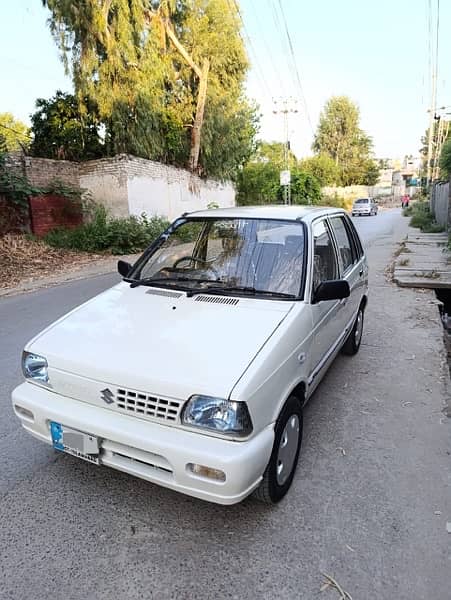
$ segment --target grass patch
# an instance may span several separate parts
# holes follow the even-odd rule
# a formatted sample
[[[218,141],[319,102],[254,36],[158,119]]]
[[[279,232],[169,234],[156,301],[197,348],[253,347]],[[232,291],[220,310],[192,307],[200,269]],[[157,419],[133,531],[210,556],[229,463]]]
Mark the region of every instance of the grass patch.
[[[430,211],[428,203],[423,201],[419,201],[404,209],[404,215],[409,211],[407,215],[411,217],[410,222],[410,226],[417,228],[426,233],[437,233],[445,231],[442,226],[435,222],[434,217]]]

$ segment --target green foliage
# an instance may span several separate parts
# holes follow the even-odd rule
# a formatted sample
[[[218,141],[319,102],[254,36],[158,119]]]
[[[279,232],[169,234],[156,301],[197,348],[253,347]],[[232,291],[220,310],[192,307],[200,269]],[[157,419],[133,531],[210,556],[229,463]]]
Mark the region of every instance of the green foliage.
[[[316,177],[322,187],[327,186],[335,185],[341,180],[340,170],[335,161],[327,154],[321,154],[301,160],[299,166],[302,171],[309,173]]]
[[[15,119],[11,113],[5,112],[7,113],[0,113],[0,152],[9,152],[22,150],[27,148],[30,142],[30,138],[29,127],[19,120]]]
[[[97,158],[105,155],[105,148],[99,136],[100,123],[97,117],[95,106],[92,102],[86,101],[86,111],[81,111],[76,97],[70,94],[57,91],[54,97],[48,100],[41,98],[36,100],[36,111],[31,115],[33,139],[30,149],[31,155],[47,158],[73,160],[84,160]]]
[[[440,163],[439,163],[441,171],[442,176],[446,177],[447,179],[451,178],[451,139],[449,139],[443,144],[440,156]]]
[[[436,233],[441,232],[445,229],[435,222],[434,218],[429,208],[429,204],[427,202],[417,201],[411,205],[411,209],[410,216],[411,214],[410,225],[413,227],[419,228],[422,232],[429,233]]]
[[[172,31],[182,46],[199,67],[207,57],[210,63],[204,121],[201,137],[200,161],[201,174],[221,178],[232,177],[253,152],[257,117],[256,109],[243,96],[245,78],[248,67],[244,44],[240,36],[240,21],[236,10],[228,0],[163,0],[156,2],[145,0],[116,0],[108,2],[85,0],[81,3],[64,0],[42,0],[51,11],[50,26],[68,70],[72,73],[75,91],[82,115],[90,114],[92,105],[105,129],[105,151],[109,154],[124,152],[180,166],[188,164],[192,128],[196,109],[199,80],[192,68],[171,41],[168,31]]]
[[[268,142],[260,141],[257,145],[255,155],[255,159],[264,162],[269,162],[275,165],[280,170],[278,171],[285,169],[284,152],[284,148],[285,144],[281,142]],[[298,164],[298,161],[294,153],[290,150],[288,150],[288,165],[290,169],[296,168]]]
[[[306,173],[298,170],[294,170],[291,175],[291,200],[292,204],[320,204],[321,198],[321,187],[319,181],[310,173]]]
[[[168,221],[161,217],[155,217],[149,218],[144,214],[139,217],[133,216],[126,218],[113,218],[109,216],[105,208],[101,206],[96,206],[94,211],[92,220],[74,229],[57,229],[50,232],[45,236],[44,241],[50,246],[88,252],[109,252],[113,254],[128,254],[140,252],[159,236],[169,225]]]
[[[10,203],[26,211],[28,207],[28,197],[33,194],[40,193],[41,190],[31,185],[26,177],[8,167],[5,154],[0,153],[0,194],[5,196]]]
[[[368,162],[372,148],[372,139],[359,127],[360,115],[358,107],[346,96],[337,96],[329,99],[322,111],[312,147],[316,153],[328,155],[340,169],[340,184],[344,186],[363,183],[368,179],[373,180],[375,175],[368,172],[369,166]]]
[[[272,162],[250,162],[240,172],[237,183],[237,204],[246,205],[279,204],[283,202],[283,189],[280,185],[280,168]],[[312,174],[294,168],[291,172],[291,203],[296,204],[319,204],[321,197],[321,188],[319,182]]]
[[[250,205],[273,204],[277,203],[281,201],[280,193],[279,170],[275,164],[270,162],[250,162],[240,171],[237,181],[237,195],[236,199],[238,205]]]
[[[364,166],[364,171],[362,174],[361,184],[369,186],[375,186],[379,179],[380,173],[380,169],[374,160],[370,159],[366,159]]]

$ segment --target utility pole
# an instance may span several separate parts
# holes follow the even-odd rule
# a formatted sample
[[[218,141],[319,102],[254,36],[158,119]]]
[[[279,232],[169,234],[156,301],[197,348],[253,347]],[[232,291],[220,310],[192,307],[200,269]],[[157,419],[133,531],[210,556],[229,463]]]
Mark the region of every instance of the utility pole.
[[[288,115],[291,113],[297,113],[297,99],[292,97],[286,98],[274,98],[273,101],[274,105],[273,112],[275,114],[282,114],[283,118],[284,145],[283,148],[283,164],[284,170],[281,171],[280,176],[280,183],[283,188],[283,194],[284,204],[288,205],[291,204],[291,177],[289,161],[290,150],[289,133],[289,126]]]
[[[440,12],[440,0],[437,1],[435,20],[436,20],[435,33],[432,33],[432,15],[431,2],[429,2],[429,64],[431,72],[431,100],[428,139],[427,166],[427,187],[428,191],[432,181],[433,171],[433,166],[432,162],[433,158],[435,130],[436,111],[437,105],[437,78],[438,72],[439,38]],[[433,40],[435,43],[434,52],[432,49]]]
[[[432,180],[434,181],[439,178],[440,170],[440,166],[439,166],[441,151],[444,143],[448,137],[449,125],[450,124],[449,119],[445,118],[451,113],[443,112],[444,108],[443,106],[442,112],[436,115],[435,119],[438,123],[437,133],[435,141],[433,153],[432,167]]]

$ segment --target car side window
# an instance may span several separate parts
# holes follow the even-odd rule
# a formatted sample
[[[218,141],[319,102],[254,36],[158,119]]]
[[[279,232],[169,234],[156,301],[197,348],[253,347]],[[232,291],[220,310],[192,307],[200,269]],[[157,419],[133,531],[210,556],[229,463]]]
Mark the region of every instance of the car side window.
[[[337,258],[332,238],[326,223],[322,220],[314,223],[312,228],[314,245],[313,256],[313,290],[314,292],[321,282],[338,279],[338,271]]]
[[[349,233],[350,233],[352,238],[354,242],[354,246],[356,251],[357,260],[361,259],[363,255],[363,248],[358,234],[354,225],[348,216],[344,217],[345,224]]]
[[[330,219],[330,223],[334,232],[343,268],[343,272],[346,272],[357,260],[357,253],[353,242],[352,235],[349,235],[347,228],[342,217],[334,217]]]

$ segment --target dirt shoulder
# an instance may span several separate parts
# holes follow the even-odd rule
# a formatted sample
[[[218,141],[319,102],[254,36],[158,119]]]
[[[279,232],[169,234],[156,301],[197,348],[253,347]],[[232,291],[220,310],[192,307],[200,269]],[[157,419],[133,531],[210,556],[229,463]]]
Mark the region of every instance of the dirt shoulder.
[[[0,261],[2,265],[2,277],[0,281],[0,296],[12,295],[55,285],[68,281],[87,278],[116,271],[118,256],[85,253],[52,248],[41,242],[27,239],[25,236],[9,234],[0,238]],[[121,257],[133,263],[139,255]]]

